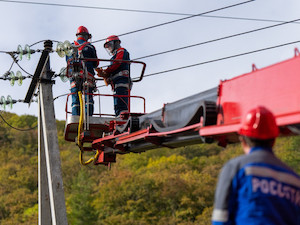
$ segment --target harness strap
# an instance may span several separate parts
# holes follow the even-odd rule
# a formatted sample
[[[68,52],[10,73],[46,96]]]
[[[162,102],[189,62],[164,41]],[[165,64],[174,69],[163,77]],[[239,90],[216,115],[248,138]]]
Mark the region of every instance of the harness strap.
[[[118,88],[119,87],[126,87],[124,88],[130,89],[130,84],[119,83],[121,84],[116,84],[114,85],[114,89]]]
[[[93,76],[94,75],[88,72],[88,75],[86,79],[88,86],[93,86],[95,83],[95,77]],[[84,73],[83,70],[81,70],[78,77],[82,79],[84,78],[83,73]],[[76,86],[76,82],[74,81],[72,81],[71,84],[71,88]]]
[[[129,71],[127,70],[122,70],[124,71],[119,71],[121,72],[114,74],[115,75],[111,76],[111,79],[115,79],[115,78],[123,76],[121,77],[129,77]]]
[[[74,43],[76,46],[80,46],[78,48],[78,53],[80,57],[83,49],[84,48],[87,46],[88,47],[92,47],[88,45],[91,43],[89,42],[85,42],[82,44],[80,44],[76,41],[74,41]]]

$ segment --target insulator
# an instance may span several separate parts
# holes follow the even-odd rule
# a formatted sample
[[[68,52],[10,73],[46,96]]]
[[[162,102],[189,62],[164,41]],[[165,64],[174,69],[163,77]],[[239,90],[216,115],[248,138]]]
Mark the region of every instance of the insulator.
[[[21,62],[23,55],[23,50],[21,46],[22,45],[18,45],[17,51],[19,55],[19,59]]]
[[[9,95],[7,97],[6,104],[10,107],[8,108],[12,109],[13,101],[12,97]]]
[[[57,53],[60,57],[64,57],[65,56],[64,45],[62,42],[59,42],[57,45],[56,51]]]
[[[10,74],[10,82],[11,86],[14,86],[15,80],[16,79],[15,76],[14,72],[11,71]]]
[[[60,78],[62,81],[63,82],[65,83],[66,82],[69,80],[67,76],[65,76],[61,75]]]
[[[25,49],[26,55],[28,60],[30,60],[31,56],[31,50],[29,45],[27,44],[25,45]]]
[[[68,77],[66,75],[66,67],[62,67],[64,68],[61,68],[60,73],[59,72],[60,75],[60,79],[63,81],[61,82],[65,82],[64,83],[68,81]]]
[[[23,77],[21,72],[19,71],[16,72],[16,77],[18,81],[17,82],[19,86],[21,86],[23,82],[23,78],[25,77]]]
[[[65,53],[67,56],[71,56],[72,55],[74,51],[72,46],[70,42],[67,40],[63,43]]]
[[[62,67],[59,74],[65,76],[66,76],[66,67]]]
[[[0,103],[1,104],[3,109],[5,110],[6,106],[6,100],[4,96],[1,96]]]

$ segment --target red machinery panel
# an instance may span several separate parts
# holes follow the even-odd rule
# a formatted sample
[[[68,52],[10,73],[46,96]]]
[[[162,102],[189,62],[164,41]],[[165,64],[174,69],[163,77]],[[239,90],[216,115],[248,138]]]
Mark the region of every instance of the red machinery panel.
[[[295,55],[295,57],[291,59],[258,70],[254,67],[254,71],[225,81],[220,81],[217,104],[218,110],[217,126],[211,126],[200,128],[200,136],[211,136],[229,133],[237,131],[243,115],[250,109],[258,105],[262,105],[270,109],[275,115],[278,125],[282,127],[287,125],[300,124],[300,57]]]

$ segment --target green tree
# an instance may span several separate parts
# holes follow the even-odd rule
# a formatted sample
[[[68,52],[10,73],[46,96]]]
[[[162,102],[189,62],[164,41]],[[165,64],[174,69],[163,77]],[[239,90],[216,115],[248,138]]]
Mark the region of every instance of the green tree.
[[[90,224],[88,225],[96,224],[97,215],[94,208],[92,204],[93,197],[92,188],[92,181],[86,171],[84,167],[77,175],[74,179],[74,181],[71,187],[71,192],[69,196],[67,201],[68,209],[68,220],[70,224],[75,225],[83,225]]]
[[[58,135],[61,157],[64,186],[69,224],[126,225],[152,225],[156,224],[173,225],[205,225],[210,223],[213,206],[214,192],[218,175],[224,163],[234,157],[243,154],[240,144],[228,145],[226,149],[221,148],[215,144],[200,144],[173,149],[163,148],[148,151],[141,154],[126,154],[117,156],[117,161],[110,170],[103,166],[90,165],[86,167],[81,166],[78,161],[78,147],[73,143],[64,141],[64,121],[57,121]],[[0,225],[21,224],[37,224],[38,211],[37,192],[37,129],[24,132],[15,130],[0,122]],[[275,149],[275,154],[300,174],[300,136],[277,138]],[[20,128],[28,128],[36,125],[36,118],[31,116],[18,116],[14,114],[1,112],[2,116],[13,125]]]

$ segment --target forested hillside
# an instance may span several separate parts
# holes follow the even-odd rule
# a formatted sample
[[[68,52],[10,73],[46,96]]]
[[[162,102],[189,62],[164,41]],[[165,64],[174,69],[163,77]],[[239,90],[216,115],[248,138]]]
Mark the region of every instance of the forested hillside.
[[[158,149],[139,154],[130,154],[117,156],[117,163],[109,170],[103,166],[80,166],[78,159],[78,150],[74,143],[65,142],[63,138],[64,121],[57,121],[66,201],[69,224],[74,225],[80,224],[119,225],[146,225],[151,224],[174,225],[210,224],[211,214],[215,187],[218,174],[223,164],[232,157],[243,154],[239,144],[228,146],[225,150],[214,144],[189,146],[175,149]],[[37,224],[38,211],[37,174],[37,129],[21,131],[10,128],[4,121],[0,120],[0,225],[17,224]],[[276,154],[300,174],[300,136],[285,138],[278,138],[275,149]],[[6,121],[13,126],[24,130],[37,125],[37,118],[28,115],[18,116],[14,114],[1,112]]]

